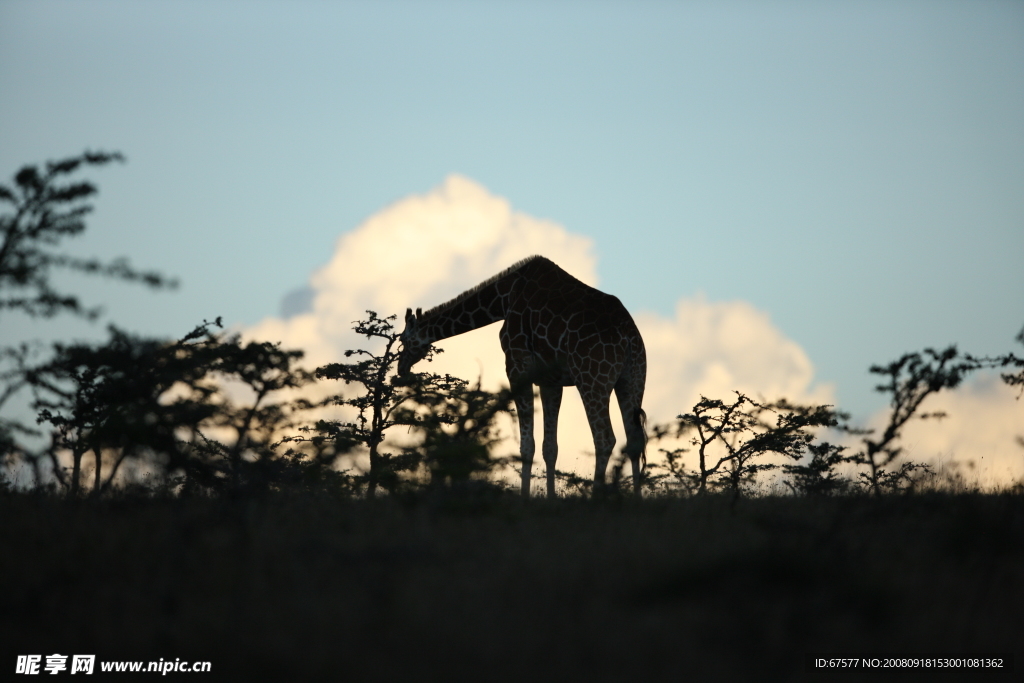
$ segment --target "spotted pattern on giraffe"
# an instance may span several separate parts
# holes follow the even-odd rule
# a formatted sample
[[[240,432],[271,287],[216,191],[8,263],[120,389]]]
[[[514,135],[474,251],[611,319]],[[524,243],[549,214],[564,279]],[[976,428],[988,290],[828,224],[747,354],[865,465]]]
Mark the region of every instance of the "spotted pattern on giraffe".
[[[639,492],[646,451],[645,414],[641,407],[646,379],[646,351],[635,322],[618,299],[585,284],[542,256],[532,256],[427,312],[407,310],[398,374],[410,373],[412,365],[426,356],[431,344],[502,320],[500,343],[506,359],[506,372],[515,397],[520,433],[520,451],[522,463],[521,495],[528,498],[535,447],[533,423],[533,385],[539,386],[544,418],[543,456],[547,467],[547,490],[549,497],[555,496],[555,467],[557,459],[557,420],[564,386],[575,386],[579,390],[595,442],[594,492],[603,491],[606,471],[615,443],[609,412],[610,397],[614,390],[628,439],[622,451],[631,461],[635,491]]]

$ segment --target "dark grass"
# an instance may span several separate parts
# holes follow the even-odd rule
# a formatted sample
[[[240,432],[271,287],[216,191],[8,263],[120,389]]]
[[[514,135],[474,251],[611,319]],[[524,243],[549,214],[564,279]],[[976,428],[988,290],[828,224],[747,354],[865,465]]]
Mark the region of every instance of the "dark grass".
[[[731,504],[730,498],[628,500],[598,504],[580,499],[520,501],[506,494],[368,501],[292,493],[240,500],[128,498],[71,503],[40,495],[6,493],[0,497],[0,613],[5,671],[13,673],[16,654],[96,654],[98,660],[210,660],[214,671],[203,680],[629,680],[830,680],[833,676],[804,672],[806,652],[1019,652],[1024,630],[1024,495],[928,494],[881,499],[765,497]]]

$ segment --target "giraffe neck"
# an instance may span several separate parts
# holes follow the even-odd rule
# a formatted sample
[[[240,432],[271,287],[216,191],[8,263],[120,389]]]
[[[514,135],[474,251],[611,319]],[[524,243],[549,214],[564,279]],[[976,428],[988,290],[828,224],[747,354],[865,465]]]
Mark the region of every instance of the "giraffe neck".
[[[486,283],[424,313],[419,322],[424,337],[431,343],[471,331],[504,319],[507,311],[509,278],[504,278]]]

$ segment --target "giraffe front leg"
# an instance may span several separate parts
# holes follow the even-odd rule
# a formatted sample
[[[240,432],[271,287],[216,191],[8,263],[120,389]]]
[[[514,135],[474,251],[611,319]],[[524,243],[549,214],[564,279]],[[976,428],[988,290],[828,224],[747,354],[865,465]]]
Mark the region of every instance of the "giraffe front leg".
[[[543,410],[544,430],[542,449],[546,467],[547,487],[548,498],[556,497],[555,486],[556,463],[558,454],[557,433],[558,416],[564,388],[560,386],[541,386],[540,393]]]
[[[528,390],[517,392],[515,400],[520,431],[520,447],[522,472],[521,487],[521,494],[525,499],[530,497],[530,485],[532,464],[535,451],[535,446],[533,424],[533,415],[534,411],[532,385],[528,385]]]

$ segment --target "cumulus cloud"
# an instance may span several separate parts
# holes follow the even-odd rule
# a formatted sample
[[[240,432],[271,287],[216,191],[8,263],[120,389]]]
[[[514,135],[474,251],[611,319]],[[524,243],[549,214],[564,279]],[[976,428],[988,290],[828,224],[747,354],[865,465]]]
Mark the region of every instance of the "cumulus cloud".
[[[364,223],[339,238],[329,263],[311,276],[308,291],[300,290],[286,297],[287,318],[268,318],[245,332],[252,337],[283,341],[285,346],[305,349],[311,363],[320,364],[337,360],[340,352],[359,339],[351,334],[351,323],[370,309],[383,315],[403,313],[407,307],[428,307],[443,302],[523,258],[539,252],[549,256],[563,268],[588,284],[596,284],[596,262],[591,239],[570,233],[560,225],[513,211],[508,201],[492,194],[473,180],[452,174],[438,187],[426,194],[407,197],[369,217]]]
[[[650,371],[645,403],[648,413],[665,420],[689,409],[703,396],[726,399],[732,398],[734,390],[769,400],[785,397],[796,402],[830,403],[833,389],[826,385],[814,385],[813,366],[803,349],[774,326],[767,314],[742,301],[710,303],[702,295],[678,300],[673,319],[646,312],[634,315],[647,347]]]
[[[535,218],[513,209],[508,202],[466,177],[453,175],[427,194],[410,196],[384,208],[339,238],[329,262],[311,276],[307,288],[289,295],[283,306],[284,317],[269,318],[244,331],[247,337],[282,342],[285,347],[305,349],[310,367],[341,360],[343,350],[365,346],[368,340],[353,335],[350,325],[370,308],[382,315],[402,314],[407,307],[432,308],[529,255],[541,253],[584,282],[599,286],[593,241],[552,221]],[[691,407],[701,395],[729,399],[734,389],[769,400],[782,397],[801,402],[831,403],[832,387],[815,383],[812,364],[801,347],[775,327],[767,315],[744,302],[708,302],[700,295],[679,300],[672,318],[649,312],[632,312],[648,348],[649,372],[645,404],[650,423],[667,422]],[[473,380],[480,377],[485,388],[495,389],[506,382],[503,359],[498,340],[499,323],[437,344],[445,350],[429,369]],[[578,392],[566,390],[559,424],[560,468],[591,474],[593,445]],[[949,411],[964,423],[949,421],[938,431],[919,438],[938,450],[953,448],[971,414],[996,419],[986,398],[977,404],[968,402]],[[509,451],[517,450],[517,431],[508,423]],[[614,404],[613,420],[619,445],[625,441]],[[535,474],[543,471],[539,456]]]

